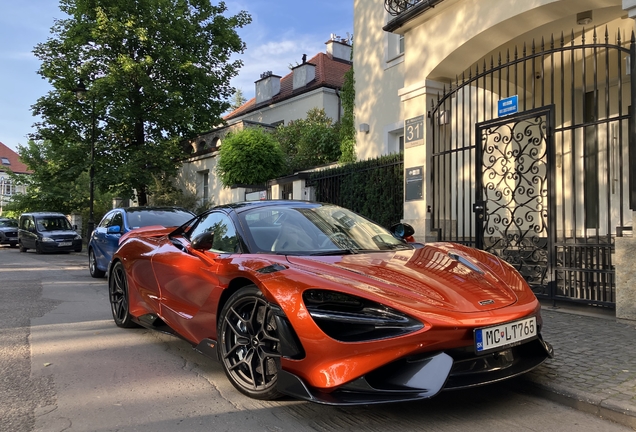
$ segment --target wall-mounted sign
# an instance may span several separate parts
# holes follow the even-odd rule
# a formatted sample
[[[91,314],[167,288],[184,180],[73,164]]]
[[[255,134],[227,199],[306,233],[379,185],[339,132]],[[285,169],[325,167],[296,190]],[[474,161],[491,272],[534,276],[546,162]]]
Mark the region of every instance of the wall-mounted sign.
[[[405,200],[408,201],[419,200],[423,199],[423,166],[417,167],[405,168]]]
[[[404,147],[407,148],[415,147],[424,144],[423,134],[424,130],[424,115],[405,120],[404,133]]]
[[[510,97],[502,99],[498,101],[498,116],[500,117],[517,113],[518,111],[518,97],[519,96],[515,95]]]

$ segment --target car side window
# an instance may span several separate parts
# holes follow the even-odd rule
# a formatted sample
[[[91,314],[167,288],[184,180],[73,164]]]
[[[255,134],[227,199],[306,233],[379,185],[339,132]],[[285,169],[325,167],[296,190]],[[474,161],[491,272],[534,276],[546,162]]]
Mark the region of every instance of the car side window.
[[[121,213],[119,212],[117,212],[113,217],[111,221],[108,226],[118,226],[123,229],[123,218]]]
[[[190,239],[194,239],[199,235],[208,232],[214,232],[213,244],[210,251],[221,253],[234,253],[239,252],[239,244],[235,226],[228,216],[223,213],[217,212],[213,212],[201,219],[190,235]]]
[[[107,214],[102,220],[98,226],[98,227],[103,228],[105,228],[109,226],[111,219],[112,221],[113,214],[111,213],[112,214]]]

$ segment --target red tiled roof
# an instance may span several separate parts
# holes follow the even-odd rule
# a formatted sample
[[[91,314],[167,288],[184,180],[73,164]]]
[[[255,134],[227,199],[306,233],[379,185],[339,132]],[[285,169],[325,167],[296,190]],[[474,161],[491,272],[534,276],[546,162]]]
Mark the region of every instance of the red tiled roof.
[[[293,90],[293,71],[281,79],[280,92],[271,99],[259,105],[267,105],[289,99],[302,93],[322,87],[338,89],[342,88],[344,81],[344,75],[352,66],[350,62],[334,59],[329,55],[325,53],[319,53],[306,62],[315,65],[315,79],[305,86],[299,89]],[[256,104],[256,99],[252,98],[244,104],[224,117],[226,121],[248,113],[258,108]]]
[[[5,170],[3,169],[9,168],[16,173],[32,173],[24,163],[20,161],[19,155],[4,144],[0,141],[0,170]],[[7,165],[2,163],[2,158],[7,158],[11,164]]]

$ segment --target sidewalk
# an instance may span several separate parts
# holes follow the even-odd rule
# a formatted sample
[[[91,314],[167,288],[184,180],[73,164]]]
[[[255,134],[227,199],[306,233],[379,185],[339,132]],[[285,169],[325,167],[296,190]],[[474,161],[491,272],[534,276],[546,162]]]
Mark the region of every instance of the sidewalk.
[[[595,312],[589,309],[562,307],[554,308],[544,303],[542,310],[544,325],[542,332],[544,339],[553,345],[555,352],[555,358],[547,360],[544,364],[523,377],[532,382],[534,390],[542,395],[578,409],[589,412],[636,429],[636,321],[616,320],[613,311],[600,310]]]

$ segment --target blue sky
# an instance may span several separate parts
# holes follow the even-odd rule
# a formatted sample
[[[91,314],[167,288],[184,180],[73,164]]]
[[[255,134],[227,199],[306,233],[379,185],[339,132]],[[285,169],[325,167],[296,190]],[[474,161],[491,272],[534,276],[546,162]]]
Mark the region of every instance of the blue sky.
[[[353,32],[353,1],[339,0],[323,0],[317,3],[304,0],[227,0],[226,4],[232,13],[245,9],[252,17],[252,23],[238,32],[248,47],[242,57],[244,65],[239,74],[232,82],[233,86],[242,90],[244,96],[249,99],[254,96],[254,84],[262,72],[269,71],[282,76],[289,74],[288,65],[300,63],[303,53],[310,57],[326,48],[325,43],[332,33],[344,37]],[[17,145],[25,145],[35,119],[31,112],[31,105],[51,87],[36,73],[40,65],[32,53],[33,46],[48,39],[54,19],[63,17],[56,0],[0,0],[0,101],[0,142],[17,151]]]

